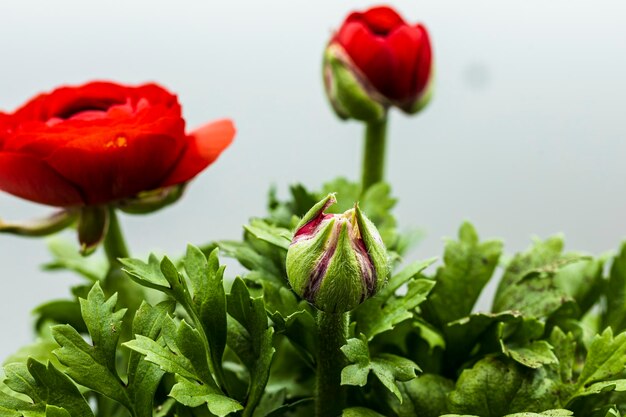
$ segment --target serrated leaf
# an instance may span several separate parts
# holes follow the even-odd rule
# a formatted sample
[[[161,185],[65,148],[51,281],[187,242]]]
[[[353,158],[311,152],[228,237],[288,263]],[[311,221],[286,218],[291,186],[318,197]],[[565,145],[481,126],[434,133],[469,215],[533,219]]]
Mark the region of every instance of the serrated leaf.
[[[290,243],[291,243],[292,233],[287,229],[272,226],[259,219],[253,219],[250,225],[244,225],[244,230],[256,238],[273,246],[279,249],[288,250]]]
[[[502,243],[498,241],[493,241],[480,242],[476,231],[472,225],[466,222],[460,228],[458,241],[448,240],[444,255],[444,265],[438,269],[435,279],[437,283],[429,297],[426,308],[434,313],[435,318],[438,323],[443,324],[462,318],[471,313],[472,309],[482,290],[491,277],[496,267],[502,251]]]
[[[408,381],[416,377],[416,372],[420,370],[418,366],[408,359],[386,353],[381,353],[371,358],[366,339],[351,338],[341,349],[351,364],[345,367],[341,373],[341,384],[346,385],[365,386],[367,383],[367,377],[371,371],[388,390],[392,392],[401,402],[402,400],[402,395],[396,383]]]
[[[235,319],[239,326],[235,332],[229,334],[237,334],[244,337],[240,342],[240,347],[233,348],[250,372],[250,382],[247,395],[248,399],[243,412],[243,416],[251,416],[261,398],[269,378],[270,366],[275,350],[272,345],[273,328],[269,327],[264,304],[262,297],[252,298],[243,280],[237,278],[232,285],[230,293],[227,298],[228,313]],[[243,355],[244,349],[249,354]]]
[[[374,411],[363,407],[352,407],[350,408],[344,409],[343,414],[342,412],[342,417],[385,417],[385,416]]]
[[[152,416],[154,395],[165,372],[159,366],[143,359],[142,355],[135,351],[131,351],[129,359],[128,372],[128,392],[133,404],[134,411],[137,416]],[[171,301],[165,301],[153,307],[144,302],[137,311],[132,326],[133,334],[144,336],[153,340],[157,339],[161,331],[162,324],[166,317],[174,311],[175,303]]]
[[[265,281],[262,283],[263,291],[263,296],[266,310],[273,323],[273,327],[277,333],[285,335],[293,345],[312,367],[314,366],[314,353],[316,350],[316,328],[315,319],[309,305],[304,301],[298,301],[295,294],[292,290],[280,285]]]
[[[611,327],[616,332],[626,329],[626,242],[622,244],[619,254],[615,256],[612,263],[608,282],[606,288],[606,296],[607,304],[603,319],[603,323],[604,327]]]
[[[571,398],[570,401],[579,396],[592,394],[599,390],[605,390],[613,384],[613,389],[620,391],[626,388],[622,380],[612,380],[616,377],[623,376],[626,365],[626,332],[613,337],[612,329],[609,327],[600,335],[595,336],[589,348],[583,369],[577,381],[576,386],[577,390]],[[588,390],[593,386],[594,390]]]
[[[262,271],[266,273],[265,275],[270,277],[278,284],[285,285],[286,277],[272,260],[255,251],[248,243],[244,242],[223,241],[219,241],[215,243],[225,255],[236,259],[243,266],[249,270],[254,271]]]
[[[155,255],[151,254],[147,263],[137,259],[128,258],[118,259],[124,267],[123,270],[136,282],[141,285],[161,291],[166,291],[171,288],[169,283],[162,273],[160,262]]]
[[[30,398],[33,402],[28,402],[0,391],[0,415],[32,417],[39,416],[46,416],[47,408],[51,405],[50,413],[63,409],[72,417],[79,417],[93,416],[90,407],[73,382],[51,364],[45,365],[33,359],[29,359],[26,364],[20,363],[15,363],[5,367],[6,375],[5,385],[13,390]],[[56,417],[61,414],[50,414]]]
[[[500,417],[508,414],[530,410],[545,410],[558,406],[557,385],[548,377],[544,368],[532,369],[524,368],[512,361],[489,356],[480,360],[471,368],[463,371],[456,384],[455,390],[450,393],[448,399],[449,410],[453,413],[477,415],[483,417]]]
[[[604,264],[604,259],[584,259],[569,265],[564,265],[555,275],[554,280],[557,286],[563,290],[565,294],[574,299],[579,307],[582,314],[588,311],[598,300],[604,288],[603,270]]]
[[[447,412],[447,396],[454,388],[454,382],[439,375],[431,374],[422,374],[416,378],[406,382],[402,382],[397,384],[402,396],[401,402],[395,398],[391,398],[388,402],[398,417],[437,417]]]
[[[145,356],[145,360],[149,361],[157,365],[164,371],[170,373],[179,375],[192,380],[197,380],[198,378],[195,374],[195,370],[189,360],[180,354],[174,353],[167,347],[149,338],[137,334],[135,339],[125,343],[123,345]]]
[[[356,309],[354,313],[357,325],[357,332],[364,334],[371,340],[377,335],[386,331],[393,329],[395,325],[413,317],[415,308],[424,301],[435,284],[432,280],[416,279],[423,270],[433,263],[434,259],[413,263],[390,279],[387,285],[375,296],[369,299]],[[399,297],[395,296],[395,291],[406,282],[409,282],[407,294]]]
[[[236,401],[226,396],[218,389],[209,387],[209,386],[181,378],[178,378],[169,395],[180,403],[189,407],[198,407],[205,404],[210,412],[219,417],[223,417],[244,408]]]
[[[521,346],[510,347],[503,341],[501,341],[502,351],[503,353],[522,365],[531,368],[540,368],[541,366],[558,362],[558,360],[554,354],[551,346],[546,340],[537,340]]]
[[[510,311],[499,313],[476,313],[448,324],[444,329],[444,333],[446,337],[446,356],[450,358],[454,362],[454,366],[458,365],[460,361],[464,360],[481,338],[496,325],[500,323],[518,324],[522,322],[523,318],[519,312]]]
[[[498,287],[494,300],[493,311],[498,312],[510,310],[517,310],[530,317],[548,317],[565,305],[570,304],[575,305],[574,299],[555,283],[555,274],[564,267],[588,258],[577,255],[566,256],[562,254],[563,242],[560,237],[554,237],[543,241],[539,241],[524,253],[519,254],[511,261],[504,274]]]
[[[199,380],[205,384],[217,389],[217,386],[212,375],[202,338],[198,330],[192,327],[183,319],[179,324],[176,336],[176,345],[181,354],[190,361],[195,373]]]
[[[68,325],[60,325],[52,328],[52,333],[54,338],[61,347],[53,352],[62,364],[67,367],[66,373],[75,381],[80,384],[113,399],[131,410],[132,405],[125,389],[125,385],[118,376],[116,368],[116,350],[122,327],[122,320],[126,309],[115,311],[117,299],[115,295],[107,299],[97,282],[90,292],[87,299],[81,299],[81,309],[83,317],[91,337],[92,344],[87,343],[77,331]]]
[[[47,405],[45,411],[45,416],[48,417],[72,417],[70,413],[64,409],[51,405]]]
[[[207,259],[199,249],[190,245],[187,249],[184,265],[191,282],[193,291],[193,306],[198,319],[196,325],[200,325],[207,339],[213,367],[220,376],[219,380],[223,379],[222,358],[226,344],[227,332],[226,299],[223,283],[224,266],[219,266],[218,249],[213,250]]]
[[[555,367],[561,380],[565,384],[570,384],[572,381],[576,350],[576,341],[572,333],[565,334],[560,328],[555,327],[550,336],[550,342],[553,347],[555,355],[558,359],[558,362]]]

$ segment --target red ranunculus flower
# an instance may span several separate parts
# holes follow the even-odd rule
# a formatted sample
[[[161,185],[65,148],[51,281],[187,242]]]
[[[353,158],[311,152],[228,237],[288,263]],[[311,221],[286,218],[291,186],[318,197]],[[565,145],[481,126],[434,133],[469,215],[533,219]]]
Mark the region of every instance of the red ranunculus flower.
[[[352,72],[367,96],[385,107],[396,106],[407,112],[412,113],[419,110],[426,104],[433,71],[433,60],[431,44],[427,30],[422,24],[409,25],[392,7],[378,6],[363,12],[354,12],[349,15],[331,40],[327,50],[332,55],[326,57],[327,61],[334,58],[339,60]],[[350,110],[358,96],[352,93],[337,94],[336,89],[351,85],[341,78],[339,87],[330,85],[334,80],[329,80],[328,77],[342,78],[340,74],[326,73],[327,89],[331,90],[329,94],[334,105],[339,104],[338,112],[346,110],[342,116],[353,117]]]
[[[12,194],[35,202],[54,206],[65,207],[100,205],[134,197],[139,193],[183,183],[190,180],[212,163],[231,142],[235,132],[233,124],[228,119],[210,123],[190,133],[185,133],[185,124],[177,97],[158,85],[150,84],[133,87],[107,82],[93,82],[80,86],[59,88],[49,93],[37,96],[11,114],[0,114],[0,189]]]

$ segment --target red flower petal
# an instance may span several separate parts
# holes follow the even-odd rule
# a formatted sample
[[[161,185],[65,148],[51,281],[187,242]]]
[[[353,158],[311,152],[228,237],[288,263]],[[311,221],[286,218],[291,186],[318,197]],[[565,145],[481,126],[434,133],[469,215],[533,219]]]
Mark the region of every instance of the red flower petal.
[[[391,78],[389,72],[391,64],[391,54],[385,42],[385,38],[374,35],[369,30],[363,23],[357,22],[352,22],[342,26],[335,39],[346,51],[356,66],[367,78],[374,87],[383,95],[389,96],[391,89]]]
[[[422,45],[419,54],[417,65],[415,85],[415,91],[419,92],[423,92],[431,77],[431,73],[433,70],[433,59],[432,46],[428,32],[424,26],[419,23],[416,27],[420,32],[422,36]]]
[[[100,204],[137,194],[142,191],[158,188],[181,155],[183,143],[177,138],[167,134],[155,133],[142,134],[134,137],[126,134],[97,129],[91,134],[71,141],[53,152],[46,160],[51,167],[64,177],[76,184],[82,189],[88,205]]]
[[[381,6],[377,7],[373,7],[361,14],[361,19],[368,27],[372,32],[378,35],[387,35],[399,26],[405,25],[405,23],[401,16],[392,8],[385,6]]]
[[[84,205],[84,202],[79,192],[73,185],[58,174],[46,164],[37,158],[21,154],[1,152],[0,157],[0,189],[16,196],[42,204],[64,207]]]
[[[225,119],[207,124],[192,132],[188,139],[189,140],[185,152],[174,170],[160,186],[167,186],[177,184],[190,180],[217,159],[223,150],[231,144],[236,131],[232,121]]]
[[[391,51],[392,61],[390,78],[392,79],[390,97],[400,102],[408,100],[414,99],[417,93],[418,62],[422,55],[421,51],[424,41],[423,32],[415,28],[408,26],[402,26],[391,33],[386,41],[388,46]]]

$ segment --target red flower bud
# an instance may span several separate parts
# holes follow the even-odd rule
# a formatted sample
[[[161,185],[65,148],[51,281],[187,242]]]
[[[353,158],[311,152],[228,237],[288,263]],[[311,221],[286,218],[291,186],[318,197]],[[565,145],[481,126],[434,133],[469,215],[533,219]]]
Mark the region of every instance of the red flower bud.
[[[419,111],[428,101],[432,81],[433,65],[432,48],[428,33],[422,24],[408,25],[399,14],[390,7],[382,6],[372,8],[364,12],[354,12],[349,15],[330,41],[325,58],[325,81],[329,97],[334,107],[342,117],[354,117],[365,121],[365,117],[360,117],[362,106],[355,106],[355,93],[338,91],[342,88],[333,77],[337,75],[335,61],[333,69],[333,60],[341,62],[342,66],[350,70],[369,99],[385,107],[395,106],[408,113]],[[353,107],[357,109],[357,115],[350,114]],[[339,74],[340,79],[345,80],[345,75]]]
[[[150,84],[132,87],[106,82],[93,82],[77,87],[63,87],[36,97],[11,114],[0,114],[0,190],[39,203],[62,207],[101,205],[135,197],[142,192],[171,186],[189,181],[214,161],[231,142],[235,132],[233,125],[228,119],[208,124],[187,134],[177,97],[158,85]]]

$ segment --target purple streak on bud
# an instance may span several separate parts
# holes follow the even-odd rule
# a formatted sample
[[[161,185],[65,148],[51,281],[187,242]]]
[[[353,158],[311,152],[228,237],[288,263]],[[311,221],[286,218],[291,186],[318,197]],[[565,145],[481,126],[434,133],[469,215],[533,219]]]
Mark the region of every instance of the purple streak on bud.
[[[376,271],[374,267],[373,262],[366,248],[362,238],[359,236],[350,240],[355,250],[355,254],[359,264],[364,284],[365,284],[365,292],[363,293],[361,302],[375,294],[377,280]]]
[[[291,245],[303,240],[309,239],[315,236],[324,221],[333,217],[333,214],[326,214],[325,211],[328,207],[336,203],[336,199],[333,197],[327,201],[316,216],[296,231],[292,240]]]
[[[312,303],[313,303],[321,285],[331,260],[336,251],[339,236],[342,224],[342,222],[337,221],[334,226],[329,239],[329,245],[316,265],[311,275],[303,294],[303,298]],[[333,215],[324,215],[326,216],[333,217]]]

